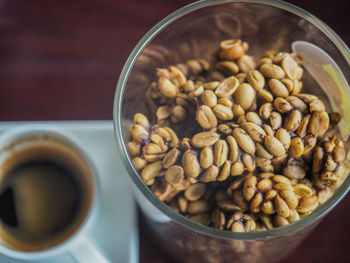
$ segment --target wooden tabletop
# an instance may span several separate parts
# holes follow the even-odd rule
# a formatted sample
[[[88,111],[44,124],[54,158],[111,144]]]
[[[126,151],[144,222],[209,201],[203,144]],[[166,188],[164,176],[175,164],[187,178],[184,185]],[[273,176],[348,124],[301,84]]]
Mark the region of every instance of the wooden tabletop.
[[[134,0],[130,1],[112,0],[91,1],[87,0],[34,0],[30,1],[10,0],[0,0],[0,121],[29,120],[79,120],[112,119],[113,98],[116,84],[123,65],[130,52],[144,34],[158,21],[173,11],[191,2],[187,0]],[[286,263],[303,262],[350,262],[348,246],[350,239],[350,196],[347,196],[323,221],[307,239],[290,255],[282,262]],[[328,24],[350,46],[349,14],[346,0],[325,1],[315,0],[295,0],[291,2],[312,13]],[[173,262],[152,241],[141,219],[140,226],[140,263],[160,263]]]

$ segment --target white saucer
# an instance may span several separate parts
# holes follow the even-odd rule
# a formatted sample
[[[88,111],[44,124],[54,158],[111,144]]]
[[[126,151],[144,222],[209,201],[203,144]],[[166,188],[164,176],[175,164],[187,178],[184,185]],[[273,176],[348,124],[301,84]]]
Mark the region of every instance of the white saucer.
[[[129,179],[127,177],[127,173],[122,165],[116,145],[113,132],[113,125],[111,121],[66,121],[62,122],[38,122],[57,126],[66,130],[72,133],[80,139],[97,168],[102,190],[102,197],[99,215],[95,224],[92,228],[89,234],[112,263],[134,263],[139,262],[137,221],[136,214],[136,208],[131,190]],[[35,262],[42,263],[78,263],[68,254],[64,254],[59,256]],[[0,133],[15,126],[28,124],[28,122],[0,122]],[[30,262],[9,258],[0,254],[0,263],[9,263]],[[32,124],[36,122],[30,122]]]

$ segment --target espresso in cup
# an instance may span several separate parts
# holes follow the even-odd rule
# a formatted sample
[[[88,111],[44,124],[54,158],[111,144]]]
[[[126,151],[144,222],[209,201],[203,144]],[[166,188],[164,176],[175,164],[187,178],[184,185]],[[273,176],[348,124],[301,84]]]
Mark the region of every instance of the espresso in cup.
[[[70,237],[81,225],[88,214],[93,201],[93,175],[86,161],[75,148],[65,142],[47,136],[43,138],[29,138],[13,143],[5,149],[0,149],[0,239],[9,247],[18,251],[39,251],[54,247]]]

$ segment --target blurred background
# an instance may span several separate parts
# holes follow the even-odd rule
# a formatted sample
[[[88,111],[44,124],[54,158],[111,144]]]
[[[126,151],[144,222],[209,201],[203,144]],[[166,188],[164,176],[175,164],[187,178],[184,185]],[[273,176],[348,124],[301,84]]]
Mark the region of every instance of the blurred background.
[[[187,0],[150,0],[146,1],[138,0],[125,1],[117,0],[102,0],[96,1],[84,0],[33,0],[29,1],[13,0],[0,0],[0,120],[42,120],[89,119],[111,119],[114,90],[123,65],[132,49],[146,32],[161,19],[170,13],[183,6],[192,2]],[[320,18],[336,31],[349,46],[350,42],[350,31],[348,27],[347,6],[347,0],[320,1],[314,0],[303,1],[299,0],[289,1],[303,8]]]
[[[100,0],[96,1],[84,0],[34,0],[30,1],[10,0],[0,0],[0,121],[27,120],[78,120],[112,119],[113,98],[118,77],[128,56],[136,44],[149,29],[168,14],[193,1],[183,0],[134,0],[130,1],[112,0]],[[304,242],[295,253],[283,262],[330,262],[331,258],[339,262],[349,262],[347,247],[348,236],[350,236],[350,215],[346,207],[350,202],[349,196],[318,226],[313,235]],[[346,44],[350,46],[349,11],[347,0],[322,1],[318,0],[294,0],[289,2],[307,10],[325,22],[343,39]],[[141,262],[171,262],[171,260],[154,246],[141,219]]]

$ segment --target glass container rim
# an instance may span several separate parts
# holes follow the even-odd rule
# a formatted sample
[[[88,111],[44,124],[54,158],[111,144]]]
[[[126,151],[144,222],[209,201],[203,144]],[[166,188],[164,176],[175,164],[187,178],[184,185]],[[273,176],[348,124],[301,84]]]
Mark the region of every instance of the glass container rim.
[[[176,20],[190,13],[206,7],[230,3],[255,4],[261,4],[281,9],[294,14],[309,22],[325,34],[339,50],[349,66],[350,64],[350,52],[348,47],[334,31],[318,18],[306,11],[289,3],[278,0],[201,0],[185,6],[173,12],[161,20],[145,34],[135,47],[129,56],[123,68],[118,81],[114,98],[113,117],[114,131],[118,148],[121,150],[121,158],[131,180],[141,192],[153,205],[170,219],[189,229],[210,237],[233,240],[258,240],[279,237],[302,229],[316,222],[334,208],[340,202],[350,189],[350,177],[349,175],[343,183],[330,199],[309,215],[304,217],[297,221],[286,226],[276,228],[269,230],[257,232],[239,233],[221,230],[196,223],[186,218],[172,209],[167,205],[158,199],[145,184],[141,180],[131,162],[122,135],[121,114],[121,110],[124,91],[129,75],[132,70],[136,60],[143,50],[152,40],[155,36],[170,24]]]

